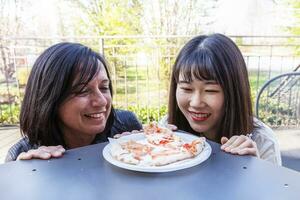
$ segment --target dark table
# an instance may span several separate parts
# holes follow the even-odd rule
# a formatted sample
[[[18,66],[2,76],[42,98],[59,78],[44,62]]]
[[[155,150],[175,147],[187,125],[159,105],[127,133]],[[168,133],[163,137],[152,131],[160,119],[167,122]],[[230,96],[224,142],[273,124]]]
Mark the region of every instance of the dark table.
[[[212,147],[212,153],[209,159],[202,163],[194,167],[178,171],[163,173],[147,173],[130,171],[116,167],[105,161],[102,155],[102,150],[106,143],[94,145],[67,151],[63,158],[45,161],[41,160],[18,161],[0,165],[0,200],[11,200],[15,199],[30,200],[41,199],[46,200],[55,199],[70,200],[80,199],[84,200],[97,199],[97,200],[108,199],[116,200],[120,199],[124,200],[143,199],[155,200],[160,199],[170,199],[174,200],[178,199],[187,200],[198,199],[212,200],[217,199],[256,200],[260,199],[271,200],[281,199],[284,200],[300,200],[300,173],[286,168],[277,166],[251,156],[234,156],[220,151],[218,143],[209,142]]]

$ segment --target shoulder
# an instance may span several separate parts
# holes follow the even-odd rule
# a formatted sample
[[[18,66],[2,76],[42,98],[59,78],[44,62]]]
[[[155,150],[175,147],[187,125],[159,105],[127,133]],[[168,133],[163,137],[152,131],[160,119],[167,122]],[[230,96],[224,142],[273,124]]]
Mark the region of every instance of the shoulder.
[[[281,159],[279,145],[277,139],[273,130],[265,124],[259,120],[255,118],[254,119],[255,127],[253,132],[252,133],[253,135],[252,139],[256,142],[261,158],[265,160],[268,160],[274,163],[281,165]]]
[[[133,119],[137,119],[136,115],[132,112],[131,111],[116,109],[115,112],[116,119],[123,121],[125,120],[125,122],[127,118]]]
[[[18,155],[23,152],[27,152],[29,150],[34,148],[31,144],[30,146],[29,139],[26,137],[24,137],[21,139],[9,149],[5,159],[5,162],[13,161],[17,159]]]
[[[116,109],[115,112],[115,118],[111,133],[113,135],[120,133],[134,130],[138,130],[142,129],[142,125],[134,113],[129,111]]]
[[[256,137],[262,137],[266,139],[264,140],[277,141],[275,135],[274,131],[269,127],[261,121],[255,118],[254,119],[254,125],[255,127],[253,131],[253,135],[254,139]]]

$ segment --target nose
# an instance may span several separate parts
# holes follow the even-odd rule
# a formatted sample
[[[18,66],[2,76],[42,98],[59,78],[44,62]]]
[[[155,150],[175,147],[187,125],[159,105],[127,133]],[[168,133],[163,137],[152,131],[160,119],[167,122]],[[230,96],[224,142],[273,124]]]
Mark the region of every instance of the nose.
[[[204,107],[206,105],[205,100],[205,98],[203,94],[200,93],[202,92],[195,92],[191,95],[190,100],[190,106],[193,107],[197,108]]]
[[[97,107],[97,106],[99,107],[106,106],[108,102],[103,93],[98,89],[96,89],[98,90],[94,92],[92,96],[91,103],[92,101],[92,106]]]

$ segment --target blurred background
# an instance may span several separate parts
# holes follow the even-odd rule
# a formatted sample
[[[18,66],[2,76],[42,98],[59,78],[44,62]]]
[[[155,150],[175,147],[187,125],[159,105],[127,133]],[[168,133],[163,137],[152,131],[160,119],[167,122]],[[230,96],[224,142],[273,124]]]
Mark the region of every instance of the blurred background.
[[[196,35],[214,33],[222,33],[232,38],[242,50],[248,69],[251,85],[253,104],[257,116],[263,121],[274,129],[280,132],[279,137],[290,138],[281,142],[282,148],[290,148],[291,143],[300,144],[300,47],[300,0],[294,0],[146,0],[0,0],[0,128],[4,130],[0,137],[1,148],[6,150],[21,135],[15,131],[6,131],[18,126],[20,108],[28,76],[35,60],[42,51],[53,44],[64,41],[77,42],[84,44],[103,54],[109,62],[114,88],[114,95],[113,100],[115,108],[122,108],[134,111],[143,123],[159,119],[166,114],[167,110],[168,87],[171,67],[178,52],[184,43]],[[294,147],[295,152],[300,151],[300,146]],[[291,140],[288,131],[294,133]]]

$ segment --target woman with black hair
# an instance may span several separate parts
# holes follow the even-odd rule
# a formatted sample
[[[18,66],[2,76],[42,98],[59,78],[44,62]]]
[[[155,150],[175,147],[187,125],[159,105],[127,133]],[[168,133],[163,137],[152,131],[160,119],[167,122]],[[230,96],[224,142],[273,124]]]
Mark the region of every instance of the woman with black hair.
[[[88,145],[107,141],[107,138],[123,132],[142,129],[142,126],[134,114],[128,111],[115,110],[112,106],[112,85],[108,70],[108,65],[106,61],[103,57],[86,46],[76,43],[59,43],[45,50],[37,59],[33,66],[26,86],[25,95],[22,103],[20,117],[20,127],[23,138],[17,143],[10,148],[6,157],[6,162],[18,159],[30,159],[34,158],[45,159],[62,156],[65,150]]]
[[[197,135],[203,136],[215,142],[221,143],[221,149],[229,153],[241,155],[253,155],[280,165],[281,163],[280,151],[272,130],[253,116],[249,81],[246,65],[243,57],[239,49],[231,39],[221,34],[213,34],[211,35],[200,35],[188,41],[179,53],[174,64],[171,79],[169,98],[168,116],[164,123],[174,124],[179,129],[190,132]]]

